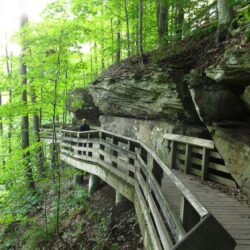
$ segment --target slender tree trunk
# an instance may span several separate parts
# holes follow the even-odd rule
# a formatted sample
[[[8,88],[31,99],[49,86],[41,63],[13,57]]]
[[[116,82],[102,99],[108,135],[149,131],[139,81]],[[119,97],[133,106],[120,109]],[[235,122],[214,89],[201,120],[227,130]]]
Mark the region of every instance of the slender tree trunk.
[[[41,146],[39,146],[36,151],[37,157],[37,167],[39,174],[40,178],[44,177],[45,173],[44,164],[44,160],[43,147]],[[38,113],[33,114],[33,127],[35,138],[35,142],[39,144],[41,143],[40,132],[40,122],[41,124]],[[36,95],[35,90],[31,85],[31,101],[35,106],[36,102]]]
[[[127,37],[127,48],[128,56],[129,60],[131,56],[131,52],[130,37],[129,23],[128,12],[128,5],[127,0],[124,0],[124,6],[126,21]]]
[[[39,120],[40,122],[39,127],[41,128],[42,127],[43,113],[42,106],[40,106],[39,113]],[[43,86],[42,88],[41,86],[40,91],[41,100],[43,100]]]
[[[91,78],[91,82],[93,79],[93,51],[91,46],[90,49],[90,66]]]
[[[95,69],[95,79],[98,74],[98,65],[97,50],[97,44],[95,40],[94,45],[94,55]]]
[[[29,119],[28,114],[26,114],[22,116],[21,125],[22,137],[22,141],[21,146],[22,144],[22,150],[24,151],[23,156],[23,161],[25,165],[26,169],[26,174],[28,187],[32,190],[35,190],[35,183],[33,177],[33,172],[30,160],[30,152],[26,150],[29,148]],[[26,91],[27,85],[27,68],[24,62],[24,57],[26,50],[25,46],[23,46],[22,49],[21,56],[20,71],[20,75],[22,79],[22,85],[23,89],[22,94],[22,101],[25,107],[27,107],[28,102],[27,97],[27,89]],[[21,29],[26,24],[28,20],[27,16],[23,14],[21,17]]]
[[[116,41],[117,39],[116,44],[117,42],[116,49],[116,63],[119,63],[121,59],[121,22],[119,14],[120,16],[120,3],[118,3],[118,8],[117,23],[117,33],[116,38],[117,36]]]
[[[7,34],[5,34],[6,38],[5,50],[6,64],[6,69],[8,76],[8,80],[11,85],[12,73],[12,63],[10,61],[8,46],[8,43]],[[10,117],[8,121],[8,150],[9,154],[11,153],[12,149],[11,145],[12,129],[13,125],[12,124],[12,118]],[[9,103],[12,103],[12,90],[10,87],[9,92]]]
[[[112,45],[112,50],[111,48],[112,52],[112,66],[114,63],[114,35],[113,24],[113,20],[111,17],[110,22],[111,33]]]
[[[56,113],[58,102],[58,98],[60,98],[58,95],[58,87],[60,78],[61,54],[61,48],[60,46],[62,41],[63,35],[62,33],[61,35],[59,45],[59,49],[57,58],[56,67],[56,75],[54,83],[54,90],[53,107],[52,124],[53,128],[52,143],[51,145],[52,149],[52,155],[51,164],[52,168],[53,180],[55,180],[54,170],[55,171],[56,169],[58,183],[57,184],[57,201],[56,220],[56,228],[57,234],[60,238],[60,211],[61,191],[61,175],[59,161],[59,147],[57,141],[56,120],[57,115]]]
[[[104,57],[105,47],[105,39],[104,28],[104,24],[102,19],[101,23],[102,37],[104,39],[101,39],[101,68],[100,72],[103,72],[105,68],[105,61]],[[102,3],[102,15],[104,15],[104,6]]]
[[[229,0],[217,0],[217,6],[219,19],[217,37],[217,41],[220,42],[224,40],[228,37],[229,33],[230,25],[232,20],[234,16],[234,12]]]
[[[184,4],[182,0],[177,0],[176,3],[176,7],[175,24],[175,28],[176,40],[182,40],[183,27],[184,21],[184,11],[183,4]]]
[[[158,42],[159,46],[161,46],[167,43],[166,37],[168,34],[168,8],[169,10],[168,0],[158,0],[157,13],[158,34]]]
[[[172,4],[171,9],[171,17],[170,30],[171,28],[170,35],[172,37],[170,37],[172,44],[174,41],[174,37],[175,29],[174,25],[175,17],[174,19],[175,15],[174,16],[175,12],[175,9],[174,4]]]
[[[138,34],[138,44],[139,50],[139,54],[142,58],[143,50],[143,0],[139,0],[139,17]]]
[[[67,98],[68,92],[68,62],[65,70],[65,85],[64,94]],[[66,105],[64,105],[63,110],[63,128],[66,124],[67,120],[67,109]],[[84,69],[83,71],[83,77],[84,75]]]

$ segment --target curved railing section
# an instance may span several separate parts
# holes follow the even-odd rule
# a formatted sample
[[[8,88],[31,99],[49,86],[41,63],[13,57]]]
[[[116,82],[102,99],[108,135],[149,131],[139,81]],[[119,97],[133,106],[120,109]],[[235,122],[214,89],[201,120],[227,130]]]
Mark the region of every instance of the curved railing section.
[[[137,216],[139,212],[142,219],[140,225],[143,236],[146,249],[215,249],[234,249],[235,243],[232,238],[207,210],[150,148],[140,141],[125,137],[101,130],[81,132],[62,130],[61,135],[61,155],[65,157],[70,157],[83,162],[94,164],[103,168],[120,178],[134,188],[134,200]],[[164,174],[167,178],[167,180],[180,194],[180,198],[177,202],[180,209],[179,215],[176,210],[165,194],[169,190],[162,190],[162,179]]]

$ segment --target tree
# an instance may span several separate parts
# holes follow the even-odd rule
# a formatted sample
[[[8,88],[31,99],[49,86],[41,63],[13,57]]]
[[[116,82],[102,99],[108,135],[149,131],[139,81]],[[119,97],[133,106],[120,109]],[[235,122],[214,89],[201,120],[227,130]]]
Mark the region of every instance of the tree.
[[[168,34],[168,11],[169,7],[168,0],[158,0],[157,7],[157,22],[158,40],[158,45],[161,46],[167,43],[167,41],[166,37]]]
[[[118,0],[117,2],[117,31],[116,40],[117,44],[116,51],[116,63],[119,63],[121,59],[121,27],[120,10],[120,4]]]
[[[229,34],[229,30],[231,22],[234,16],[234,12],[231,4],[230,1],[226,0],[217,0],[217,6],[219,19],[218,24],[217,41],[220,42],[226,39],[226,38]]]
[[[176,0],[175,5],[175,30],[176,40],[182,40],[183,29],[184,17],[184,1],[182,0]]]
[[[30,160],[30,153],[28,149],[30,144],[29,141],[29,118],[28,113],[27,113],[22,116],[21,126],[22,138],[22,139],[23,161],[26,167],[26,174],[28,183],[28,187],[32,190],[35,190],[35,183],[33,177],[33,172]],[[22,49],[21,56],[20,69],[20,73],[23,90],[22,93],[22,101],[25,107],[26,106],[28,105],[27,90],[27,67],[24,61],[25,55],[27,48],[25,44],[23,44]],[[25,26],[25,25],[28,21],[28,18],[26,14],[22,14],[21,19],[21,28]]]
[[[130,35],[129,24],[128,9],[128,5],[127,0],[124,0],[124,6],[126,21],[127,37],[127,46],[128,58],[130,59],[131,56],[130,51]]]
[[[6,39],[5,50],[5,52],[6,65],[7,77],[9,84],[10,85],[11,85],[12,71],[12,63],[10,61],[10,57],[8,47],[7,32],[5,35]],[[11,148],[11,144],[12,130],[13,126],[12,122],[12,118],[9,118],[8,125],[8,151],[10,155],[12,149]],[[10,86],[8,93],[9,95],[9,103],[12,103],[12,90]]]
[[[139,54],[142,58],[143,50],[143,0],[139,0],[139,16],[138,33],[138,44],[139,50]]]
[[[37,167],[41,178],[44,177],[45,172],[44,167],[44,161],[43,148],[44,147],[40,146],[41,142],[40,133],[40,122],[39,111],[37,110],[33,115],[33,126],[35,143],[39,144],[38,145],[38,147],[36,151]],[[31,100],[34,105],[36,105],[36,101],[37,97],[36,95],[35,88],[34,89],[31,85]]]

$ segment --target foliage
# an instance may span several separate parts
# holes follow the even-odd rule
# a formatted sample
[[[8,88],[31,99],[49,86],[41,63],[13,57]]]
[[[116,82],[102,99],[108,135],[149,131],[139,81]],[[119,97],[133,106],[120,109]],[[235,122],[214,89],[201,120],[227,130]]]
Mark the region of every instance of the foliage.
[[[179,40],[191,35],[198,37],[213,31],[217,26],[216,12],[210,16],[212,0],[206,0],[198,1],[166,0],[168,14],[165,18],[166,26],[161,38],[158,33],[161,19],[159,16],[162,0],[142,0],[142,10],[140,10],[138,0],[125,1],[117,0],[55,0],[46,7],[42,14],[41,20],[37,23],[28,22],[12,39],[22,46],[22,55],[13,56],[6,43],[5,54],[0,56],[0,96],[3,101],[0,104],[0,218],[1,238],[5,238],[4,247],[9,247],[16,242],[12,237],[7,237],[5,233],[9,226],[17,222],[23,227],[27,229],[23,238],[25,249],[35,249],[39,242],[48,242],[56,233],[60,236],[58,225],[59,218],[63,219],[76,213],[81,209],[88,210],[87,195],[82,189],[78,189],[61,198],[62,188],[60,177],[61,167],[54,152],[50,153],[48,148],[40,139],[39,129],[45,124],[52,124],[55,128],[56,122],[65,125],[71,121],[65,105],[69,92],[78,87],[85,87],[89,84],[108,67],[130,56],[138,56],[140,47],[138,34],[142,34],[142,46],[143,52],[159,48],[158,53],[155,53],[155,61],[162,58],[162,46],[168,44],[174,45]],[[104,220],[95,215],[97,222],[96,226],[97,236],[93,239],[100,248],[106,244],[104,238],[108,238],[107,230],[110,224],[110,215]],[[32,220],[32,214],[47,207],[46,202],[52,191],[54,200],[48,212],[41,221]],[[245,9],[237,19],[237,23],[248,25],[245,31],[247,40],[249,40],[249,9]],[[32,176],[37,186],[36,191],[27,188],[27,165],[32,171]],[[29,130],[25,131],[21,128],[21,116],[29,116]],[[85,106],[81,96],[77,96],[72,105],[77,109]],[[28,132],[30,146],[22,148],[22,134]],[[231,0],[232,5],[237,7],[248,1]],[[27,66],[27,72],[20,76],[20,64]],[[28,97],[27,103],[21,101],[21,96],[26,90]],[[44,167],[44,174],[40,171],[42,163],[38,160],[43,157]],[[180,51],[179,46],[171,46],[171,51]],[[35,118],[39,118],[39,126],[38,131],[34,122]],[[79,235],[82,227],[82,223],[75,229]],[[143,11],[142,20],[140,20],[139,10]],[[139,21],[143,24],[139,31]],[[25,85],[20,83],[27,80]]]

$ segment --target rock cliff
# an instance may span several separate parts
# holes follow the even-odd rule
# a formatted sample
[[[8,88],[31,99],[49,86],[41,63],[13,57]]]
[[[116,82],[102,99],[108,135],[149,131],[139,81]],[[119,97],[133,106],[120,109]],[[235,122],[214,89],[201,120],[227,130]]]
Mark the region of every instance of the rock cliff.
[[[180,51],[174,56],[169,55],[164,59],[155,60],[153,53],[145,55],[143,65],[138,58],[134,58],[130,61],[127,60],[118,65],[113,66],[88,87],[84,89],[78,89],[72,92],[68,101],[68,108],[74,115],[76,120],[84,117],[90,120],[92,124],[99,125],[104,129],[128,136],[141,139],[151,147],[168,163],[168,146],[163,139],[163,133],[175,133],[213,139],[219,152],[223,157],[231,174],[244,192],[250,195],[250,129],[249,125],[250,109],[250,48],[229,48],[218,51],[204,58],[204,52],[201,48],[206,45],[201,42],[195,51]],[[220,53],[220,59],[213,63],[213,57],[216,53]],[[83,101],[76,105],[78,99]]]

